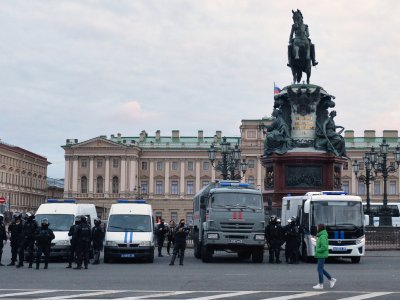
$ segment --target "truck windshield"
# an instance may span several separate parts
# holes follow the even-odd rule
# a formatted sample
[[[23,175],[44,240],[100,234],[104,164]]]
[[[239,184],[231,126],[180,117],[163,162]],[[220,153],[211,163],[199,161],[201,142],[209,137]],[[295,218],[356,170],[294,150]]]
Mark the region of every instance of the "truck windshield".
[[[42,220],[42,219],[47,218],[49,222],[49,228],[53,230],[54,231],[69,231],[70,227],[73,225],[74,221],[74,215],[70,214],[39,214],[35,216],[36,222],[37,220],[39,227]]]
[[[340,226],[359,227],[363,227],[363,222],[362,205],[360,202],[350,201],[317,201],[312,203],[312,225],[316,226],[319,224],[324,224],[327,226],[335,227]]]
[[[151,221],[150,216],[146,215],[124,215],[120,214],[118,215],[111,215],[109,219],[107,231],[110,232],[127,232],[125,231],[134,232],[151,232]]]
[[[211,199],[211,207],[216,208],[220,207],[229,208],[234,207],[241,208],[262,209],[262,200],[261,195],[257,194],[245,193],[215,193]]]

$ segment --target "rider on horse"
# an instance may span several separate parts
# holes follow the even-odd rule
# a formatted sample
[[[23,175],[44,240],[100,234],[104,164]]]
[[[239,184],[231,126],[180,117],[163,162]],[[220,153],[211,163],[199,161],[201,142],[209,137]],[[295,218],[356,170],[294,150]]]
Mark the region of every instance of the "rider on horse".
[[[296,12],[292,10],[294,23],[292,27],[289,39],[288,55],[289,63],[287,64],[290,68],[292,65],[292,50],[294,53],[294,59],[300,59],[299,54],[299,49],[304,46],[306,50],[306,60],[312,60],[312,65],[315,66],[319,63],[315,59],[315,48],[311,41],[309,37],[308,25],[303,23],[303,17],[301,12],[298,8]]]

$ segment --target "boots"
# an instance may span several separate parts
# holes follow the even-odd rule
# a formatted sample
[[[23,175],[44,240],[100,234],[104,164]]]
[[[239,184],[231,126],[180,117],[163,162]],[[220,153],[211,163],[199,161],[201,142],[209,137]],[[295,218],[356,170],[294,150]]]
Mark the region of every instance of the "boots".
[[[36,264],[36,269],[38,270],[40,266],[40,263],[38,261]]]
[[[31,263],[30,261],[29,266],[28,268],[32,268],[32,261]]]
[[[174,262],[176,258],[176,254],[174,252],[173,254],[169,265],[172,266],[174,265]]]
[[[15,261],[11,261],[7,266],[15,266]]]
[[[66,268],[72,268],[72,264],[70,262]]]
[[[46,261],[44,268],[44,269],[48,269],[48,263]]]
[[[183,250],[180,254],[180,258],[179,256],[180,261],[179,265],[183,266],[184,255]]]

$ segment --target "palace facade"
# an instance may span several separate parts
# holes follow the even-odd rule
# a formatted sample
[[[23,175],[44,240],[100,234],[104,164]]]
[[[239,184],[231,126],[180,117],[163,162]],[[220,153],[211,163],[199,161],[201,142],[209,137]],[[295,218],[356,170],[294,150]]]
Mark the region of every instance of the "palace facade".
[[[215,171],[208,158],[208,150],[213,143],[219,144],[223,136],[222,131],[216,131],[215,136],[204,136],[203,131],[199,130],[196,136],[181,136],[179,130],[173,130],[170,135],[162,135],[159,130],[150,136],[145,130],[137,136],[124,136],[120,134],[108,136],[100,136],[81,142],[76,139],[68,139],[62,147],[65,151],[64,198],[74,198],[81,202],[95,203],[99,214],[105,218],[112,203],[119,199],[146,199],[153,207],[156,216],[167,220],[185,218],[190,222],[192,218],[192,199],[197,192],[211,181],[222,178],[220,173]],[[261,124],[269,125],[271,119],[242,120],[239,136],[226,137],[232,146],[240,145],[242,158],[246,159],[248,166],[247,171],[242,180],[252,184],[263,191],[265,174],[260,158],[263,154],[265,134],[259,130]],[[357,160],[361,162],[364,154],[372,146],[378,147],[384,137],[393,149],[400,143],[398,132],[394,130],[385,130],[382,137],[375,136],[375,132],[366,130],[363,137],[355,137],[353,131],[347,130],[345,134],[347,153],[351,160],[343,165],[342,176],[342,188],[352,194],[356,194],[365,198],[366,190],[364,184],[358,180],[352,170],[352,161]],[[399,201],[399,172],[390,174],[388,182],[389,201]],[[382,201],[383,179],[378,175],[370,186],[372,201]],[[361,169],[359,176],[363,173]]]

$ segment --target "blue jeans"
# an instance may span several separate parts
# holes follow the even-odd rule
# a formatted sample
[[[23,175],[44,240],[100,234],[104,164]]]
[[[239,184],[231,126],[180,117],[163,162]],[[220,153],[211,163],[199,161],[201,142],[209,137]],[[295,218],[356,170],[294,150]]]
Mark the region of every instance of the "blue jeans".
[[[323,284],[323,275],[325,275],[329,281],[330,280],[333,278],[331,276],[324,268],[325,259],[323,258],[318,258],[318,263],[317,268],[319,279],[319,284]]]

